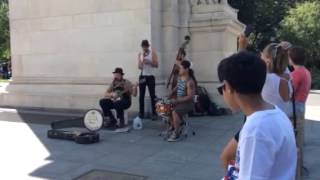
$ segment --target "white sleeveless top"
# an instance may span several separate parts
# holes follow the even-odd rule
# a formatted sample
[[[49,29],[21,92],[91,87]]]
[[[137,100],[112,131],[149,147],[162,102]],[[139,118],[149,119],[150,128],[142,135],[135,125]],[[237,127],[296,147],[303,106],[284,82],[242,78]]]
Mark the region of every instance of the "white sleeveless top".
[[[285,102],[280,95],[279,90],[280,83],[281,79],[277,74],[271,73],[267,73],[266,79],[262,92],[262,96],[265,101],[274,105],[275,105],[284,112],[290,117],[292,112],[291,109],[290,101]],[[291,95],[291,83],[292,82],[288,81],[289,87],[289,92]]]
[[[154,70],[155,68],[151,66],[153,65],[147,64],[143,64],[142,73],[143,76],[153,76],[154,74]],[[142,60],[145,59],[148,61],[152,62],[152,51],[150,50],[148,54],[146,54],[148,55],[144,57],[143,54],[145,53],[141,52],[140,55],[140,61],[144,61]]]

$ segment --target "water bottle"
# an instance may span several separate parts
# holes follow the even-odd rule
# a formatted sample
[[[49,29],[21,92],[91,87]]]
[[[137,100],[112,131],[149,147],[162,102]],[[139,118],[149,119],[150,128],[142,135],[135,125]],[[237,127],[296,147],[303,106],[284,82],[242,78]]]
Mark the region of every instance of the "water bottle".
[[[136,117],[133,122],[133,129],[137,130],[141,130],[143,128],[142,119],[140,117]]]

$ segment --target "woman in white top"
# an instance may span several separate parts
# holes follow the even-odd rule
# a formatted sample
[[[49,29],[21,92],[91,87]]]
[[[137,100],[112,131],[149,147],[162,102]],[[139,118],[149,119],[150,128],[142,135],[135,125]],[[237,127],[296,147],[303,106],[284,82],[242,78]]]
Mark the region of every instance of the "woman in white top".
[[[265,48],[261,54],[261,58],[264,60],[267,65],[267,75],[265,84],[262,93],[264,100],[268,102],[277,106],[290,117],[291,115],[291,111],[290,100],[292,92],[292,87],[290,79],[290,74],[287,73],[287,68],[289,64],[288,55],[287,50],[280,45],[281,44],[271,43]]]
[[[150,49],[150,45],[148,41],[149,40],[143,40],[141,44],[141,46],[143,51],[139,53],[138,58],[138,67],[141,71],[139,79],[139,107],[140,113],[139,111],[139,116],[142,120],[144,117],[144,103],[145,97],[146,87],[148,87],[151,100],[151,107],[153,115],[152,117],[153,121],[156,117],[155,104],[156,95],[155,94],[155,88],[156,84],[155,79],[155,74],[154,72],[157,67],[158,69],[158,60],[156,52]]]

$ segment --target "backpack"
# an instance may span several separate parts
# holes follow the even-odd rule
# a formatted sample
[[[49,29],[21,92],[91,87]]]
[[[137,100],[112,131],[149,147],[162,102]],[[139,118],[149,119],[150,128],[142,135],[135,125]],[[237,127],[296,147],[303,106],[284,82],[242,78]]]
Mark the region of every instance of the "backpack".
[[[229,112],[227,109],[219,107],[215,103],[211,101],[209,95],[207,91],[204,87],[198,86],[196,90],[196,95],[197,93],[198,98],[197,102],[195,104],[194,111],[192,115],[203,115],[218,116],[222,115],[229,114]]]
[[[206,115],[208,112],[209,106],[210,108],[211,101],[208,94],[207,90],[204,87],[198,86],[196,90],[196,93],[198,97],[197,103],[196,101],[195,106],[195,114]]]

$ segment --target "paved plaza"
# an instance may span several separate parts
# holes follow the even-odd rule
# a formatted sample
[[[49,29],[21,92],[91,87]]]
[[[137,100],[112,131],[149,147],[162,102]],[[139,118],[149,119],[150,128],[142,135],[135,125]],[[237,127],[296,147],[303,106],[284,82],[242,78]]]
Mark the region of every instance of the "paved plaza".
[[[46,134],[49,127],[48,122],[56,120],[69,118],[74,115],[49,113],[45,111],[35,111],[0,109],[0,134],[1,138],[0,159],[0,179],[9,180],[46,179],[68,180],[76,178],[85,173],[94,169],[125,173],[149,177],[148,180],[211,180],[221,179],[223,172],[219,160],[219,155],[224,145],[241,126],[242,121],[241,115],[217,117],[204,117],[190,118],[190,122],[197,134],[183,141],[175,143],[168,143],[158,136],[163,124],[159,121],[155,122],[145,120],[144,129],[140,131],[132,131],[128,134],[114,134],[104,130],[100,131],[102,142],[91,145],[81,145],[68,141],[48,139]],[[309,98],[307,114],[308,119],[306,126],[305,165],[310,172],[306,180],[320,180],[320,173],[318,169],[320,165],[320,114],[319,110],[320,104],[320,95],[316,92]]]

